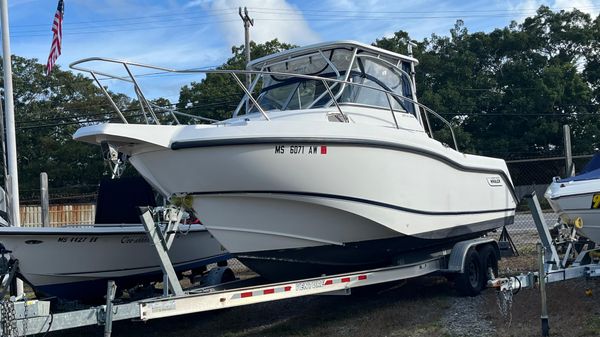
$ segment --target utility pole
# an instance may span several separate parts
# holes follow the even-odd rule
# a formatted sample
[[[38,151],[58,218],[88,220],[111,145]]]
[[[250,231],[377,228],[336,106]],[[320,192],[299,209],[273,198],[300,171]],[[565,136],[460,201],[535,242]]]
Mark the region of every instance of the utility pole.
[[[9,193],[10,201],[11,226],[20,227],[18,172],[17,167],[16,137],[14,113],[13,85],[12,80],[11,56],[10,45],[10,38],[8,16],[8,7],[7,0],[0,0],[1,21],[2,35],[3,59],[5,111],[6,141],[7,150],[8,172],[10,179]],[[17,280],[16,287],[17,296],[23,295],[23,284],[21,280]]]
[[[245,6],[243,12],[241,7],[239,7],[239,15],[243,21],[244,25],[245,33],[245,46],[246,62],[246,66],[250,62],[251,58],[250,53],[250,45],[249,27],[254,25],[254,20],[249,17],[248,11]],[[249,89],[251,85],[251,75],[247,73],[246,78],[246,85]]]

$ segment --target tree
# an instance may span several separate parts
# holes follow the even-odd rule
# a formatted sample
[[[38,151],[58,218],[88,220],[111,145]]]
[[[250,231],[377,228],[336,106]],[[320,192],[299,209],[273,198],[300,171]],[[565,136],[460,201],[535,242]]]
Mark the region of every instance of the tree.
[[[23,199],[39,196],[39,172],[48,172],[50,190],[55,193],[62,193],[68,186],[71,193],[84,192],[95,192],[99,178],[105,172],[100,147],[73,141],[72,136],[78,127],[85,124],[100,121],[108,121],[111,117],[110,106],[99,89],[95,86],[91,80],[81,75],[55,67],[50,76],[46,76],[44,67],[34,59],[28,59],[13,55],[14,91],[20,193]],[[123,105],[128,99],[123,95],[115,95],[116,101]]]
[[[417,88],[421,101],[451,121],[457,129],[459,142],[463,151],[499,156],[507,159],[526,156],[542,156],[562,155],[562,124],[572,124],[577,152],[588,152],[596,150],[600,144],[595,136],[600,126],[597,116],[598,112],[599,63],[598,50],[598,19],[592,22],[590,16],[577,10],[555,12],[542,5],[533,17],[527,19],[520,25],[513,22],[507,27],[487,33],[470,33],[460,20],[446,37],[434,35],[416,44],[415,55],[420,61],[416,76]],[[403,52],[409,37],[405,32],[399,31],[389,38],[377,40],[375,45],[397,52]],[[441,130],[438,134],[447,142],[449,132]]]

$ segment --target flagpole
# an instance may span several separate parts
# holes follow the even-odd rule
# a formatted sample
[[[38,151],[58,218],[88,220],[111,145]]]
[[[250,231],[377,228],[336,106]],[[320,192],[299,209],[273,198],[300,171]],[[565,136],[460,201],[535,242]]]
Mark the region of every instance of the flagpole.
[[[8,171],[10,182],[9,190],[10,202],[11,226],[20,227],[19,196],[17,160],[15,125],[12,74],[8,13],[8,7],[7,0],[0,0],[3,56],[4,84],[5,104],[6,132]],[[17,280],[16,289],[17,296],[23,295],[23,284],[21,280]]]

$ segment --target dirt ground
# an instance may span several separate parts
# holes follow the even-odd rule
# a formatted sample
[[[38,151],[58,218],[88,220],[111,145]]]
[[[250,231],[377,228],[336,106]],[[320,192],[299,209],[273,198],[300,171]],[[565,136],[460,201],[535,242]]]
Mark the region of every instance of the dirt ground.
[[[415,280],[360,289],[349,296],[318,296],[292,299],[147,322],[115,322],[113,336],[178,336],[265,337],[286,336],[445,336],[451,337],[458,336],[540,336],[540,299],[538,290],[522,290],[513,297],[511,315],[504,317],[500,314],[496,291],[487,290],[477,297],[460,297],[444,277],[426,277]],[[548,299],[551,336],[600,336],[600,279],[565,282],[548,286]],[[535,270],[535,254],[501,260],[501,273],[514,273],[520,270]],[[102,336],[102,328],[96,326],[63,332],[52,333],[48,336]],[[586,295],[586,289],[591,289],[591,296]]]

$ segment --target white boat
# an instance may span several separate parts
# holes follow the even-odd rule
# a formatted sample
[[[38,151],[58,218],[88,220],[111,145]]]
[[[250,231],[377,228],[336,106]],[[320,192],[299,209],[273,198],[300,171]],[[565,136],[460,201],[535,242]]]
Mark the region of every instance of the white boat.
[[[560,217],[562,221],[568,224],[574,224],[577,219],[582,219],[577,224],[576,228],[581,226],[583,227],[577,229],[579,233],[596,243],[600,243],[600,155],[596,154],[594,157],[578,175],[562,179],[556,177],[550,185],[544,195],[550,204],[552,208]]]
[[[334,273],[409,261],[411,252],[451,245],[457,241],[479,236],[513,221],[516,199],[505,162],[500,159],[464,154],[432,138],[429,117],[440,116],[417,102],[412,71],[417,63],[416,59],[352,41],[339,41],[294,49],[252,61],[247,72],[255,74],[254,86],[261,82],[263,86],[259,97],[244,97],[231,119],[212,124],[190,125],[164,125],[108,123],[80,128],[73,137],[78,140],[98,144],[106,142],[123,153],[144,178],[164,195],[193,195],[193,206],[207,228],[225,248],[262,276],[274,280]],[[75,69],[122,79],[119,75],[103,73],[84,67],[85,62],[104,61],[123,64],[127,68],[139,67],[178,72],[174,70],[108,59],[90,58],[70,65]],[[229,74],[243,87],[237,75],[245,71],[198,71]],[[158,121],[153,114],[148,120]]]
[[[22,278],[30,284],[39,296],[52,296],[72,300],[92,300],[100,298],[106,293],[106,280],[114,280],[120,289],[127,289],[136,285],[161,279],[162,274],[158,257],[151,244],[142,225],[99,225],[93,226],[49,227],[0,227],[0,244],[12,254],[19,262],[19,272]],[[176,270],[181,271],[200,269],[208,264],[225,260],[230,256],[202,225],[182,225],[169,254]]]
[[[95,215],[95,225],[69,225],[61,227],[0,227],[0,246],[9,251],[12,259],[18,260],[18,271],[22,278],[30,284],[36,293],[41,296],[54,296],[64,299],[86,301],[100,299],[106,294],[106,285],[108,280],[114,280],[120,290],[155,281],[162,280],[162,272],[157,255],[141,223],[137,206],[153,206],[155,202],[152,188],[140,177],[129,177],[111,180],[103,180],[100,184]],[[208,264],[227,260],[231,256],[201,224],[180,224],[169,253],[176,271],[200,270]],[[170,209],[156,212],[164,218]]]

